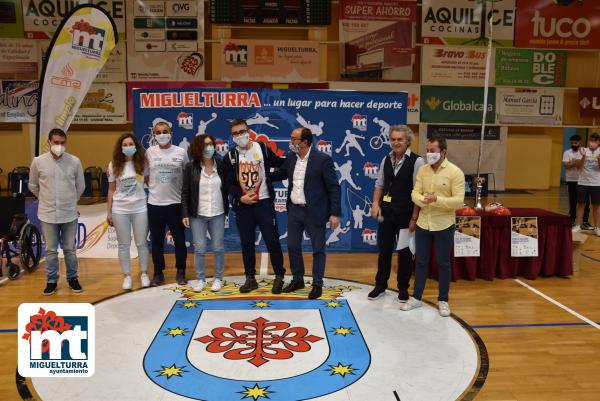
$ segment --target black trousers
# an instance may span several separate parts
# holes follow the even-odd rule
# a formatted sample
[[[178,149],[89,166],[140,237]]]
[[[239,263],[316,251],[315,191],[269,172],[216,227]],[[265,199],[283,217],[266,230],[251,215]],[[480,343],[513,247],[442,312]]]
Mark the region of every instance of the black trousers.
[[[388,281],[391,273],[391,267],[392,255],[394,254],[396,245],[396,237],[401,228],[408,228],[405,219],[398,216],[384,216],[384,221],[379,223],[377,236],[379,252],[378,259],[378,267],[376,277],[376,286],[387,288]],[[398,263],[397,282],[400,299],[408,299],[408,290],[412,267],[411,263],[412,255],[408,247],[398,251]]]
[[[572,223],[574,223],[576,218],[577,193],[577,182],[567,182],[568,189],[569,203],[569,213]],[[590,203],[589,197],[585,206],[583,219],[583,223],[589,223]]]
[[[151,236],[152,252],[152,257],[154,268],[154,274],[161,273],[165,266],[164,250],[165,226],[168,226],[174,242],[175,247],[176,265],[177,270],[185,271],[186,266],[187,250],[185,242],[185,228],[182,222],[181,204],[174,204],[163,206],[159,206],[148,204],[148,211],[149,227]]]
[[[279,240],[279,234],[275,212],[272,199],[264,199],[252,205],[240,205],[236,211],[236,222],[241,242],[245,276],[254,276],[256,273],[256,264],[255,243],[256,227],[258,226],[266,245],[271,261],[273,269],[276,275],[282,276],[286,273],[283,264],[283,256],[281,246]]]

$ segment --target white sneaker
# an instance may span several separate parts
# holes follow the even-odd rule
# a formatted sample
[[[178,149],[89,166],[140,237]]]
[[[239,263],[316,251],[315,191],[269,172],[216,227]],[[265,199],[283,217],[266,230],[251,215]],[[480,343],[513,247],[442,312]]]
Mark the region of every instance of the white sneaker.
[[[574,225],[572,228],[572,232],[576,233],[581,232],[581,226],[579,225]]]
[[[418,308],[422,306],[422,302],[412,297],[410,297],[408,301],[404,303],[401,303],[400,308],[403,311],[407,311]]]
[[[600,236],[600,227],[597,227],[594,229],[595,233],[596,236]]]
[[[440,316],[445,317],[451,316],[450,315],[451,313],[448,302],[443,301],[439,301],[438,304],[439,312]]]
[[[151,283],[151,282],[147,273],[142,273],[141,276],[141,283],[142,287],[149,287]]]
[[[219,279],[215,279],[211,287],[211,291],[216,292],[221,290],[222,286],[222,281]]]
[[[204,280],[197,280],[196,284],[194,285],[192,289],[196,292],[200,292],[203,290],[206,285],[206,281]]]
[[[124,290],[131,290],[132,288],[132,280],[130,275],[126,275],[124,278],[123,282],[122,287]]]

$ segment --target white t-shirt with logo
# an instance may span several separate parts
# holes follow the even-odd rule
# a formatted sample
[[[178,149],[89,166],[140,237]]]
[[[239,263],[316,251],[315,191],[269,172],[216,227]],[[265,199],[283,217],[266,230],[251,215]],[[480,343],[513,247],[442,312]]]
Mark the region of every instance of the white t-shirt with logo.
[[[600,168],[598,164],[598,158],[600,155],[600,147],[593,151],[588,148],[585,148],[585,159],[583,167],[580,171],[578,183],[579,185],[592,186],[600,186]]]
[[[146,170],[140,174],[136,173],[133,161],[126,161],[123,167],[120,177],[115,177],[111,161],[108,166],[108,182],[116,182],[116,188],[113,194],[112,212],[120,214],[131,214],[147,212],[146,199],[146,194],[144,190],[144,176],[148,174]]]
[[[181,196],[183,169],[188,160],[187,154],[185,150],[177,146],[173,145],[166,149],[162,149],[157,145],[149,148],[146,152],[146,157],[148,162],[149,176],[148,189],[149,187],[149,194],[148,203],[157,206],[163,206],[181,203]]]
[[[270,197],[265,178],[265,170],[263,156],[261,148],[257,142],[253,142],[251,148],[247,150],[243,150],[238,147],[239,161],[239,181],[242,193],[244,195],[249,192],[259,192],[259,200],[271,198]]]
[[[582,156],[578,149],[576,152],[571,149],[567,149],[563,154],[563,163],[581,159]],[[565,167],[565,177],[567,182],[577,182],[579,178],[579,174],[580,172],[578,168],[574,167],[575,168],[567,169]]]

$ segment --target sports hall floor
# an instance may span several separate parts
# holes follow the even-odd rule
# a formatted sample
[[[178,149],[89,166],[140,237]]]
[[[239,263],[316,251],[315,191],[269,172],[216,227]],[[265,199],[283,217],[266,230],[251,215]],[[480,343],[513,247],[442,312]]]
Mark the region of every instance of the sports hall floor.
[[[555,400],[600,400],[600,242],[600,238],[590,235],[582,247],[580,269],[570,278],[541,278],[530,280],[458,281],[451,284],[450,301],[452,312],[476,330],[487,350],[489,367],[483,386],[475,396],[477,400],[507,401],[512,400],[550,401]],[[45,280],[43,265],[33,274],[24,274],[18,280],[9,282],[0,289],[0,401],[20,400],[15,381],[17,358],[16,344],[17,308],[23,302],[93,302],[122,293],[121,286],[122,277],[116,261],[80,259],[80,280],[85,290],[81,295],[68,292],[61,283],[59,292],[50,298],[41,295]],[[329,254],[326,276],[372,284],[376,267],[376,254]],[[498,195],[496,199],[509,207],[539,207],[555,211],[567,211],[566,190],[557,188],[547,191],[530,191],[526,193]],[[228,254],[226,258],[226,275],[239,275],[243,272],[240,254]],[[437,282],[429,280],[424,299],[436,301]],[[174,269],[167,269],[167,280],[174,281]],[[167,265],[172,266],[174,258],[168,257]],[[193,266],[193,261],[190,255],[187,266]],[[207,266],[213,266],[210,257]],[[546,299],[532,289],[544,294]]]

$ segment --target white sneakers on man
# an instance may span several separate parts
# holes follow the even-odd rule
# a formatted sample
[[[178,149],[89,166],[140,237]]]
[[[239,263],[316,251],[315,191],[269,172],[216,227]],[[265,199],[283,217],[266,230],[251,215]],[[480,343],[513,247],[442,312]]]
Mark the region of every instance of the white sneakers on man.
[[[574,225],[572,228],[572,232],[575,233],[581,232],[581,230],[582,230],[580,225]]]
[[[448,302],[443,301],[439,301],[438,303],[438,307],[440,316],[445,317],[451,316],[450,315],[451,313]]]
[[[147,273],[142,273],[141,276],[141,286],[144,287],[149,287],[151,284],[151,282]]]
[[[203,290],[206,285],[206,281],[204,280],[197,280],[196,284],[194,285],[192,289],[196,292],[200,292]]]
[[[222,286],[222,281],[219,279],[215,279],[211,287],[211,291],[216,292],[221,290]]]
[[[122,287],[124,290],[131,290],[132,288],[132,280],[130,275],[126,275],[124,278],[123,282]]]
[[[408,301],[405,302],[400,304],[400,309],[403,311],[407,311],[418,308],[422,306],[422,302],[412,297],[410,297]]]

